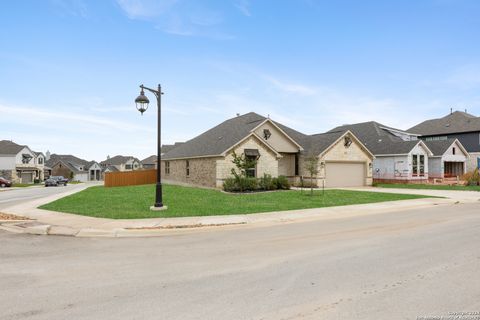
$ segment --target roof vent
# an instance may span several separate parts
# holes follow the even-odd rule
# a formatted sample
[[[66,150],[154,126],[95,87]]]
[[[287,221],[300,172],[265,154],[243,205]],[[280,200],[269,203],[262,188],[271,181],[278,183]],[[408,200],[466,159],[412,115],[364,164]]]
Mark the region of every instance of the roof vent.
[[[444,126],[449,127],[450,127],[450,123],[448,123]]]
[[[236,113],[236,116],[239,117],[240,115],[240,113]]]

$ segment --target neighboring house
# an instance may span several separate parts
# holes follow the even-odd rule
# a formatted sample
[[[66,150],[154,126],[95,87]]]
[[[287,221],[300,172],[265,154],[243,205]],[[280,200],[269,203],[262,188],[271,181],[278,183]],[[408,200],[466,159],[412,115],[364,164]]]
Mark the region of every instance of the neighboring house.
[[[120,171],[116,168],[118,167],[116,167],[112,165],[113,166],[108,166],[104,169],[104,173],[114,172],[118,172]]]
[[[36,180],[43,180],[44,158],[43,154],[32,151],[28,146],[23,145],[19,145],[11,141],[5,140],[0,140],[0,175],[16,183],[32,183]]]
[[[105,171],[108,167],[114,166],[119,171],[131,171],[138,170],[142,169],[142,165],[140,161],[136,158],[131,156],[123,156],[120,155],[113,157],[103,161],[99,163]]]
[[[135,157],[130,156],[126,156],[118,155],[113,157],[112,157],[100,162],[101,167],[105,170],[109,167],[114,166],[119,171],[132,171],[142,169],[142,165],[140,160]]]
[[[156,169],[157,167],[157,155],[152,155],[148,157],[140,161],[143,169]],[[162,156],[167,152],[171,151],[174,148],[184,143],[182,142],[176,142],[175,144],[171,145],[162,145],[161,150],[161,156]]]
[[[157,155],[152,155],[148,157],[142,160],[141,159],[141,164],[144,170],[145,169],[156,169],[157,165]]]
[[[457,178],[462,176],[467,171],[467,162],[469,157],[468,153],[458,139],[449,139],[445,140],[424,141],[433,154],[429,159],[429,178]]]
[[[420,135],[422,140],[429,141],[434,141],[452,139],[457,139],[469,153],[469,158],[467,162],[467,171],[472,171],[475,169],[480,167],[480,118],[465,112],[455,111],[444,117],[439,119],[433,119],[425,121],[407,130],[410,132]]]
[[[373,176],[376,181],[383,182],[393,182],[397,181],[408,182],[424,182],[428,181],[429,175],[429,159],[433,154],[426,144],[415,135],[398,129],[392,128],[376,122],[375,121],[339,126],[328,132],[344,132],[348,130],[354,133],[363,144],[367,148],[376,156],[373,162]]]
[[[306,135],[252,112],[228,120],[165,153],[162,159],[162,173],[165,179],[212,187],[221,187],[225,179],[232,176],[230,171],[236,166],[232,163],[233,157],[233,152],[257,159],[256,167],[248,171],[248,175],[254,177],[261,177],[265,174],[269,174],[274,177],[281,175],[286,176],[292,182],[298,182],[301,176],[308,177],[308,173],[305,169],[305,161],[308,157],[313,156],[318,158],[318,168],[319,172],[315,180],[319,186],[334,187],[372,185],[372,167],[373,155],[350,131],[311,135]]]
[[[47,165],[51,170],[50,174],[53,176],[63,176],[74,181],[86,182],[87,181],[99,181],[103,179],[103,172],[102,168],[98,162],[94,161],[89,161],[76,157],[72,155],[65,155],[51,154],[47,163]]]

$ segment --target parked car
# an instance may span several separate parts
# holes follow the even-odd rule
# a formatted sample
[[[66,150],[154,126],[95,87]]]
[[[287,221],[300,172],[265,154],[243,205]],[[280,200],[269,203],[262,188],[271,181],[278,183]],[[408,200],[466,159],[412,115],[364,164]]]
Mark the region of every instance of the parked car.
[[[0,177],[0,187],[10,187],[12,186],[12,182],[11,181],[6,179],[2,177]]]
[[[51,186],[55,186],[62,185],[67,186],[67,184],[69,180],[65,178],[62,176],[52,176],[45,180],[45,185],[46,187]]]

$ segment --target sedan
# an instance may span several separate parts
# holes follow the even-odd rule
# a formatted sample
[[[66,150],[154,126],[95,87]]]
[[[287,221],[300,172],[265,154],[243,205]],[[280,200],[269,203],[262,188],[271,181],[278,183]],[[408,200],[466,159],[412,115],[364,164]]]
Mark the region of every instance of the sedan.
[[[50,178],[46,180],[45,181],[45,187],[54,186],[58,186],[58,184],[57,180]]]
[[[10,187],[12,186],[12,182],[11,181],[6,179],[2,177],[0,177],[0,187],[4,188],[5,187]]]

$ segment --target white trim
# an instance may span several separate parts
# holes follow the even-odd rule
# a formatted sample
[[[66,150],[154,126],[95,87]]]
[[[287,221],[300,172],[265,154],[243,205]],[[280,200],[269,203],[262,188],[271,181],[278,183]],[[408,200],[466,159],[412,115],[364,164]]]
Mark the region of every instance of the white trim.
[[[400,130],[387,127],[383,126],[378,126],[382,129],[403,134],[410,135],[410,136],[414,136],[418,137],[422,135],[419,134],[411,133],[409,132]]]
[[[432,157],[434,154],[433,153],[428,147],[423,140],[419,140],[419,142],[410,150],[409,155],[415,147],[419,145],[417,144],[422,144],[425,148],[426,149],[428,154],[426,154],[430,157]]]
[[[253,132],[267,122],[268,122],[274,126],[277,129],[284,135],[293,143],[298,147],[300,151],[302,151],[304,150],[302,146],[299,144],[285,132],[272,121],[271,119],[267,118],[262,122],[250,131],[251,132]]]
[[[458,139],[455,139],[451,145],[450,144],[449,148],[453,146],[456,142],[459,145],[462,151],[465,155],[468,160],[470,156],[468,152],[461,143]],[[444,154],[442,156],[446,154],[444,152]]]

